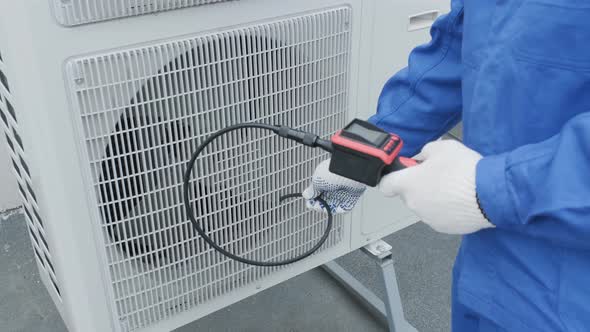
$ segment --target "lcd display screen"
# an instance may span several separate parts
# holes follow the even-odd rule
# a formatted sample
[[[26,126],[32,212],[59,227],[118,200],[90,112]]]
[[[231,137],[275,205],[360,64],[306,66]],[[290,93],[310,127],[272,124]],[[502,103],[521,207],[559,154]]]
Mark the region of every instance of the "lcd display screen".
[[[385,133],[369,129],[357,123],[353,123],[348,127],[346,128],[346,132],[354,135],[364,139],[368,143],[376,147],[381,146],[389,137],[389,135]]]

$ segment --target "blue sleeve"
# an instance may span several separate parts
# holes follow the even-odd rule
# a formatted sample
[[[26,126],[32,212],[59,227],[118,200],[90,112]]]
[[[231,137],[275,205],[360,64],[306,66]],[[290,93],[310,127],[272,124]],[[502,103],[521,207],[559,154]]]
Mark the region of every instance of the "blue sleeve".
[[[369,121],[387,131],[398,134],[404,141],[405,145],[401,153],[407,156],[415,155],[427,143],[440,137],[460,121],[462,105],[461,78],[462,73],[461,56],[463,17],[463,0],[452,0],[450,13],[437,19],[431,29],[431,41],[427,44],[417,47],[411,52],[407,67],[396,74],[385,84],[378,103],[377,114],[371,117]]]
[[[540,143],[524,146],[508,153],[486,157],[479,162],[477,168],[477,190],[481,205],[491,222],[499,228],[522,232],[534,237],[544,239],[565,247],[590,250],[590,112],[579,115],[569,121],[558,135]]]

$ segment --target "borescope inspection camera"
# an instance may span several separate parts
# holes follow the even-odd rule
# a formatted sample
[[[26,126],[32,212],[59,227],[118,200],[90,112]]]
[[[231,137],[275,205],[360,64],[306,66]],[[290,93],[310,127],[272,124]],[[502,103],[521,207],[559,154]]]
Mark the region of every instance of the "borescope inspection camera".
[[[343,129],[334,134],[330,141],[321,138],[316,134],[294,129],[286,126],[257,123],[243,123],[227,127],[216,132],[207,138],[194,152],[188,164],[185,172],[183,189],[184,203],[187,215],[196,232],[214,249],[227,257],[245,264],[260,266],[278,266],[290,264],[301,260],[311,255],[321,247],[329,236],[333,223],[333,216],[328,205],[321,196],[316,198],[324,208],[328,216],[327,223],[324,233],[320,239],[313,247],[302,254],[285,260],[275,261],[258,261],[239,256],[229,251],[218,244],[208,235],[195,218],[193,207],[190,202],[190,181],[197,160],[206,147],[227,133],[248,128],[254,128],[268,130],[282,137],[313,148],[318,147],[332,154],[329,171],[342,176],[375,187],[384,175],[413,166],[417,164],[415,160],[399,156],[403,143],[400,137],[392,133],[388,133],[366,121],[355,119]],[[280,201],[291,198],[301,197],[301,193],[292,193],[281,196]]]

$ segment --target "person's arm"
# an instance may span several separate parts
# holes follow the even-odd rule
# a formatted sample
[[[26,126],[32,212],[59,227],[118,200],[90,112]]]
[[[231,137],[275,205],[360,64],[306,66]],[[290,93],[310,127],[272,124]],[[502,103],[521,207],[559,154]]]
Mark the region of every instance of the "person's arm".
[[[405,146],[401,153],[406,156],[411,156],[415,154],[428,142],[437,139],[449,130],[460,121],[462,105],[461,96],[461,49],[463,33],[463,0],[452,0],[450,13],[441,17],[434,22],[431,31],[432,40],[428,44],[415,48],[410,55],[407,67],[399,72],[386,83],[380,96],[377,112],[369,121],[387,131],[396,133],[403,138]]]
[[[454,234],[466,234],[492,227],[511,232],[518,232],[554,243],[565,248],[590,250],[590,111],[579,115],[568,122],[558,134],[544,141],[520,147],[508,152],[484,157],[460,143],[452,140],[440,141],[429,143],[416,158],[422,161],[419,165],[389,174],[382,179],[379,188],[387,196],[398,195],[426,223],[439,232]]]
[[[438,138],[459,121],[461,114],[461,56],[463,13],[463,0],[452,0],[450,13],[437,19],[431,29],[432,39],[430,43],[418,47],[411,52],[408,67],[400,71],[387,82],[379,99],[377,114],[368,120],[387,131],[396,133],[404,139],[404,148],[401,153],[407,156],[412,155],[429,141]],[[310,185],[302,194],[308,201],[309,207],[321,210],[322,206],[315,198],[321,195],[335,213],[351,211],[365,190],[365,185],[342,177],[329,172],[328,161],[324,161],[315,171]]]
[[[490,221],[499,228],[520,232],[556,243],[564,247],[590,249],[590,111],[577,116],[569,121],[558,135],[540,143],[524,146],[503,154],[485,157],[477,164],[476,187],[481,206]]]

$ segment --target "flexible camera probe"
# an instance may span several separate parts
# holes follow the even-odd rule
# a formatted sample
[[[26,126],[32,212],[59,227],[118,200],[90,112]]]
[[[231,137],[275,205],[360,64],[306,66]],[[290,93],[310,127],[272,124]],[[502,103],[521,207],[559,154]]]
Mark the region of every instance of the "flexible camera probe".
[[[315,199],[325,208],[327,215],[327,225],[321,238],[311,249],[302,254],[287,260],[277,261],[257,261],[238,256],[226,250],[213,241],[195,219],[194,210],[190,202],[190,180],[197,158],[208,145],[218,138],[230,132],[247,128],[255,128],[271,131],[279,136],[313,148],[319,148],[332,154],[331,162],[329,168],[331,172],[366,184],[370,186],[376,186],[384,175],[399,170],[416,165],[416,161],[409,158],[400,157],[399,153],[403,145],[401,138],[396,135],[388,133],[365,121],[355,119],[347,126],[335,134],[330,141],[321,138],[315,134],[294,129],[286,126],[272,125],[257,123],[244,123],[227,127],[211,135],[196,149],[187,165],[183,181],[183,191],[184,203],[187,215],[193,227],[206,243],[220,253],[236,261],[251,265],[269,267],[287,265],[301,260],[311,255],[321,247],[327,239],[333,226],[333,215],[326,201],[321,196]],[[280,202],[293,198],[301,197],[300,192],[281,196]]]

